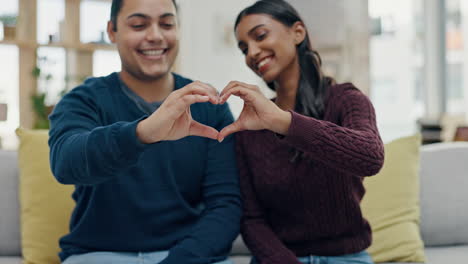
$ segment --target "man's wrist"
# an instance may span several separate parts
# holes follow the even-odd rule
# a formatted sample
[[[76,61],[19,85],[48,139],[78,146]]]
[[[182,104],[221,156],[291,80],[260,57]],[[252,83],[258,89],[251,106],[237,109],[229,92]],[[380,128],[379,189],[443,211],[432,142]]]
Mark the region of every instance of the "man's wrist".
[[[152,117],[148,117],[148,118],[143,120],[138,123],[136,130],[136,134],[138,139],[144,144],[150,144],[158,142],[162,140],[163,139],[158,138],[158,136],[156,133],[152,133],[148,127],[149,123],[149,119]]]

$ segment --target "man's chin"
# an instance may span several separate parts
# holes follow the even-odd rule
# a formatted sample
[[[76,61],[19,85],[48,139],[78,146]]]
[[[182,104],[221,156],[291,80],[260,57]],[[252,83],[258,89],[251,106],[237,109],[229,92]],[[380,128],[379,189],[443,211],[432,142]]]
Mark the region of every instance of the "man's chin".
[[[139,79],[146,81],[153,81],[158,80],[167,76],[171,72],[170,69],[166,69],[168,70],[153,72],[143,72],[140,74]]]

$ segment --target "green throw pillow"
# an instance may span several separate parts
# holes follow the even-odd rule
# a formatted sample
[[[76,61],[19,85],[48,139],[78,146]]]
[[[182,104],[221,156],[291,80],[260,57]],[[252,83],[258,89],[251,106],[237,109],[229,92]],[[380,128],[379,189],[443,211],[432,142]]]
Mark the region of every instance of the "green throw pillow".
[[[373,243],[368,251],[375,262],[425,262],[424,247],[420,234],[419,225],[420,216],[419,161],[419,150],[422,136],[418,135],[398,139],[385,145],[385,162],[381,171],[376,175],[365,179],[366,194],[361,205],[364,217],[369,221],[373,232]]]
[[[19,191],[20,205],[21,239],[23,260],[23,264],[59,264],[60,262],[58,255],[59,249],[58,241],[60,237],[68,233],[68,226],[72,209],[74,208],[74,203],[71,197],[74,187],[60,184],[55,180],[50,170],[49,162],[48,131],[44,130],[30,130],[19,128],[16,132],[20,139],[20,144],[18,152],[19,166],[20,173],[19,178]]]

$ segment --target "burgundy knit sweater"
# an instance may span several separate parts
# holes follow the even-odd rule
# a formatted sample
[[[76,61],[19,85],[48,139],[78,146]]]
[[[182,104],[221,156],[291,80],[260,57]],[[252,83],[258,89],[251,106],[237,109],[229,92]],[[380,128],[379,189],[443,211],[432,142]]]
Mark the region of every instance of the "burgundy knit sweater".
[[[292,112],[292,120],[287,136],[281,139],[270,130],[246,131],[237,134],[237,155],[239,163],[241,188],[244,202],[244,215],[241,229],[244,240],[254,255],[261,264],[282,264],[299,263],[296,257],[309,255],[332,256],[356,253],[366,249],[372,243],[371,230],[367,221],[363,218],[360,208],[360,202],[365,192],[363,185],[363,177],[376,174],[384,163],[384,148],[376,126],[375,114],[370,99],[349,83],[329,87],[325,99],[324,120],[319,120]],[[297,157],[295,150],[299,150],[302,154]]]

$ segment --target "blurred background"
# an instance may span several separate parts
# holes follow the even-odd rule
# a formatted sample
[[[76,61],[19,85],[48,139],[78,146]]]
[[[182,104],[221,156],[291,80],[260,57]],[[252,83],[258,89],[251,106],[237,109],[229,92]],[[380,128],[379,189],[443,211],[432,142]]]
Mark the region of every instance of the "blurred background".
[[[323,58],[325,72],[340,82],[351,81],[371,98],[377,113],[379,129],[385,142],[420,131],[423,135],[424,143],[455,140],[468,140],[455,134],[465,128],[468,111],[468,61],[468,0],[289,0],[300,12],[308,27],[313,44]],[[63,94],[90,76],[103,76],[120,69],[120,61],[115,47],[110,44],[106,33],[106,25],[110,12],[111,0],[0,0],[0,135],[2,148],[15,149],[18,143],[14,131],[19,126],[30,128],[48,128],[47,115]],[[260,85],[269,96],[274,96],[265,86],[244,64],[243,56],[237,47],[233,32],[233,22],[239,11],[255,0],[179,0],[181,31],[181,50],[174,70],[188,77],[210,83],[220,90],[231,80],[239,80]],[[242,101],[232,97],[229,102],[235,117],[242,110]]]

